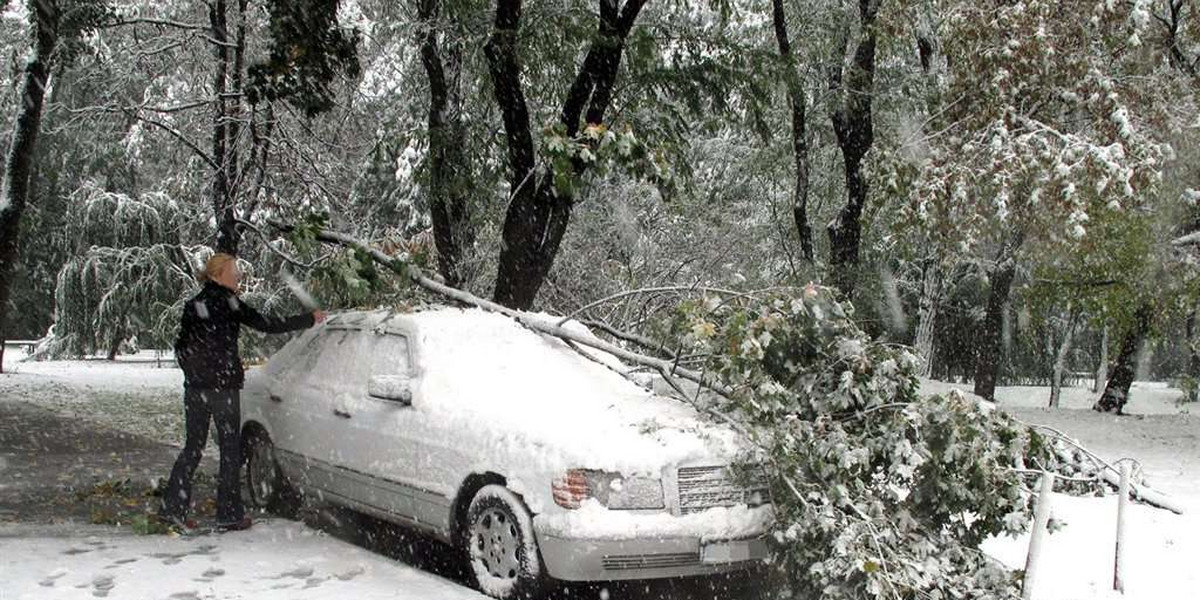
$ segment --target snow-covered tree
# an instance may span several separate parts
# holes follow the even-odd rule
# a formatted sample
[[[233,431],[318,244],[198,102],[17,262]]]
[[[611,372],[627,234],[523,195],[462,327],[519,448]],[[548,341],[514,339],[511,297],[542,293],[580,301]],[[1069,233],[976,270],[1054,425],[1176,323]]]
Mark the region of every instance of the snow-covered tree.
[[[1002,313],[1024,250],[1059,251],[1074,248],[1089,234],[1088,222],[1109,212],[1138,211],[1147,206],[1161,177],[1162,147],[1154,136],[1145,90],[1133,75],[1145,69],[1144,54],[1139,48],[1149,16],[1141,2],[1131,7],[1111,2],[1089,2],[1082,5],[1031,0],[1020,2],[943,3],[942,49],[950,60],[947,88],[937,121],[945,124],[933,134],[916,136],[906,142],[921,149],[908,155],[920,158],[895,168],[892,183],[909,181],[892,189],[907,189],[907,202],[899,209],[900,222],[919,231],[944,256],[982,250],[987,257],[990,289],[980,339],[975,377],[976,393],[992,398],[999,361]]]

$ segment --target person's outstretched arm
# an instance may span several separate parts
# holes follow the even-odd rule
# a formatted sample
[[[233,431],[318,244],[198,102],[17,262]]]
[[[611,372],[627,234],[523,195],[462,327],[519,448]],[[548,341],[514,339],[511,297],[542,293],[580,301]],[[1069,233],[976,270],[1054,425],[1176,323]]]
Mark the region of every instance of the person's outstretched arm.
[[[324,313],[320,311],[315,311],[283,318],[263,315],[249,305],[238,300],[235,314],[238,321],[242,324],[266,333],[282,333],[311,327],[316,323],[324,320]]]

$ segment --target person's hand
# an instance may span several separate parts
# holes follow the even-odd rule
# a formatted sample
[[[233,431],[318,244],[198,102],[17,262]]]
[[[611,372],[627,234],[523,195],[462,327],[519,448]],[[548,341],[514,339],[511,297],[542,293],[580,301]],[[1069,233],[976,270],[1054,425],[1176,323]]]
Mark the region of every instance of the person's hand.
[[[325,312],[321,310],[314,310],[312,313],[314,320],[314,324],[319,324],[326,320],[327,316]]]

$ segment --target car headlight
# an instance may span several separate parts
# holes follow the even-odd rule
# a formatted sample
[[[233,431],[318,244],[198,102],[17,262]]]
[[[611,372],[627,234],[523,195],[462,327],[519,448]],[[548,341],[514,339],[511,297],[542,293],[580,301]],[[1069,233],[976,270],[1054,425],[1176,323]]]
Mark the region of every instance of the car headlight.
[[[560,506],[570,509],[579,508],[584,500],[591,498],[596,500],[609,509],[624,510],[647,509],[664,509],[665,505],[661,481],[655,478],[641,477],[626,477],[619,473],[580,469],[571,469],[564,476],[552,482],[552,491],[555,502]]]

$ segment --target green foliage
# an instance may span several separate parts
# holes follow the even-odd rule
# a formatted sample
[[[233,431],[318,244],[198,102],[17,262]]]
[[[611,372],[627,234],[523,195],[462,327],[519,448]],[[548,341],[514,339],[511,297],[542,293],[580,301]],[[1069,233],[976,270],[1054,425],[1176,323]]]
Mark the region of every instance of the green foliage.
[[[311,253],[319,244],[316,236],[322,230],[328,227],[329,221],[329,213],[324,211],[307,213],[293,225],[293,229],[289,232],[288,239],[300,252]]]
[[[329,260],[324,262],[313,271],[312,276],[313,292],[318,294],[335,305],[346,306],[362,306],[376,299],[384,284],[371,257],[367,253],[357,250],[340,252]]]
[[[265,100],[287,100],[310,117],[329,111],[334,105],[335,93],[332,87],[339,74],[355,80],[361,73],[357,55],[358,31],[347,32],[339,27],[337,21],[338,0],[268,0],[270,37],[269,54],[265,61],[251,66],[248,71],[250,81],[246,91],[251,103]]]
[[[590,167],[592,176],[604,176],[613,166],[622,168],[635,178],[651,182],[662,191],[670,188],[672,179],[662,153],[649,151],[628,126],[623,133],[614,131],[603,124],[590,124],[573,138],[568,137],[564,126],[558,123],[544,132],[542,138],[543,154],[553,169],[555,189],[562,195],[575,196],[583,183],[575,167],[576,162]]]
[[[828,289],[810,286],[796,293],[685,303],[672,327],[685,351],[709,355],[704,370],[732,389],[711,408],[730,417],[766,457],[777,514],[778,565],[787,578],[793,596],[831,598],[1018,597],[1018,583],[1009,572],[988,561],[977,548],[990,535],[1018,533],[1026,529],[1031,506],[1022,464],[1054,465],[1048,446],[1038,436],[1003,413],[954,393],[948,396],[922,397],[917,393],[916,358],[904,348],[872,342],[852,321],[850,306],[837,303]]]

